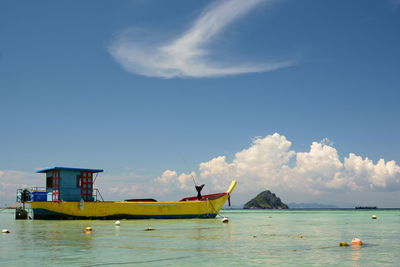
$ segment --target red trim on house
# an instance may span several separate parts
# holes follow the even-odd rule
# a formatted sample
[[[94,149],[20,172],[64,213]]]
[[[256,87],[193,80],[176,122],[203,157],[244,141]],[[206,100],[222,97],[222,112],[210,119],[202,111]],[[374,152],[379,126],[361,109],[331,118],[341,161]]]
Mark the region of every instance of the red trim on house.
[[[52,193],[52,201],[60,201],[60,171],[58,170],[53,170]]]
[[[93,191],[93,172],[89,171],[81,171],[81,198],[85,201],[93,201],[92,193]]]

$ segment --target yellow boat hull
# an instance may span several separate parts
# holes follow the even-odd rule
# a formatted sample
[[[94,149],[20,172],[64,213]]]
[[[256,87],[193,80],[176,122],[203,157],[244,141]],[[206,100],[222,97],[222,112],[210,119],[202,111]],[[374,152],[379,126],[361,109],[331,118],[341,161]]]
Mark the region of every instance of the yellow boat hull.
[[[33,201],[29,203],[33,211],[34,219],[132,219],[163,218],[167,219],[172,218],[214,218],[225,203],[236,185],[236,181],[233,181],[227,192],[223,193],[204,196],[202,200],[192,200],[171,202],[89,202],[67,201]]]

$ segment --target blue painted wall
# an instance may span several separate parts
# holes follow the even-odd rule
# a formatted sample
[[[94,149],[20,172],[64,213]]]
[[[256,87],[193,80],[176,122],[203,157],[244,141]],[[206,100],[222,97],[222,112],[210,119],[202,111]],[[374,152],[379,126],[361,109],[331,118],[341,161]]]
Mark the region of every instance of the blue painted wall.
[[[60,195],[61,193],[60,199],[64,201],[80,201],[81,197],[81,188],[78,188],[76,182],[77,176],[78,176],[82,175],[80,171],[67,170],[60,170]]]
[[[64,169],[60,170],[60,200],[63,201],[80,201],[81,197],[81,188],[77,186],[77,176],[81,176],[81,171],[79,170],[62,170]],[[46,188],[47,193],[48,191],[47,201],[52,201],[52,188],[50,187],[51,188]],[[46,175],[46,179],[47,181],[47,177],[52,176],[52,172],[47,172]],[[94,194],[92,190],[89,191],[90,195]]]

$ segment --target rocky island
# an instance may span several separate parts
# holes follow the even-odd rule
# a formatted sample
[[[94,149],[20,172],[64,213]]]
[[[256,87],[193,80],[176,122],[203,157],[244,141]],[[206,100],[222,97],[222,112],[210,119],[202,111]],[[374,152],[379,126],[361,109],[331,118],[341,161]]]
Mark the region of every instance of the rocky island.
[[[279,197],[278,197],[273,193],[268,190],[262,192],[245,204],[243,208],[246,209],[288,209],[288,206],[284,203],[283,203]]]

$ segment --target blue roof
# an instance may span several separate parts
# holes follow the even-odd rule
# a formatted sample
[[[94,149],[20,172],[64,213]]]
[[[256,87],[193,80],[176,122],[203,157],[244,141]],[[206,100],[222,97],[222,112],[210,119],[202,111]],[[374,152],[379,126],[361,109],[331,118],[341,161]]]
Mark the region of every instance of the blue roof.
[[[51,168],[47,168],[36,171],[38,173],[46,173],[50,171],[57,170],[66,170],[83,171],[90,171],[95,173],[102,172],[104,171],[101,169],[94,169],[80,168],[62,167],[49,167]]]

